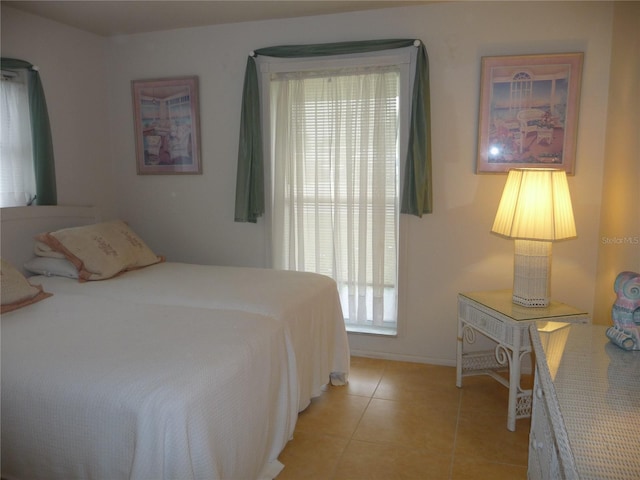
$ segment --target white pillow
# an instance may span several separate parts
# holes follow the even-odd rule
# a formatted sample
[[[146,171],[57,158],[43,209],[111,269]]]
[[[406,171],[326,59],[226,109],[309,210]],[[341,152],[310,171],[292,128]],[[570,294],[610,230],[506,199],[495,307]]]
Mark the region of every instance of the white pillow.
[[[64,258],[35,257],[24,264],[24,268],[31,273],[48,276],[60,276],[75,279],[79,278],[78,272],[75,266],[69,261]]]

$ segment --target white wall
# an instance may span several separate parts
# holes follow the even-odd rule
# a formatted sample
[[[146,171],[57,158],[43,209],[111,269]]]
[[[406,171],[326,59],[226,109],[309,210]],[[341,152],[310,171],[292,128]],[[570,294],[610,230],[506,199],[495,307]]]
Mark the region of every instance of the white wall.
[[[430,57],[433,131],[434,214],[421,218],[407,218],[407,253],[410,259],[405,278],[405,299],[398,338],[350,335],[351,348],[355,353],[428,362],[454,364],[456,340],[456,294],[460,291],[511,287],[513,244],[489,233],[505,179],[504,175],[475,175],[480,56],[585,51],[576,174],[570,181],[579,238],[554,245],[553,297],[588,310],[592,307],[595,279],[610,54],[612,5],[608,3],[548,2],[542,7],[536,2],[460,2],[324,16],[196,28],[113,38],[108,41],[108,103],[113,185],[118,215],[131,223],[156,251],[175,261],[265,266],[265,224],[239,224],[233,222],[240,101],[247,53],[253,49],[274,45],[401,37],[423,39]],[[136,176],[130,81],[184,75],[199,75],[203,169],[202,176]],[[77,173],[69,168],[63,173],[72,177]],[[91,88],[83,83],[84,96]]]

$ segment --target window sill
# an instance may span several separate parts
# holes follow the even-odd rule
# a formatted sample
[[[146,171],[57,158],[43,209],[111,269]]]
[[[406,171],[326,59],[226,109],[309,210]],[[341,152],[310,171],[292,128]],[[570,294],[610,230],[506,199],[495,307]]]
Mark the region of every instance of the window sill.
[[[380,336],[391,337],[397,337],[397,329],[389,327],[378,327],[363,325],[351,325],[347,324],[346,327],[347,333],[359,334]]]

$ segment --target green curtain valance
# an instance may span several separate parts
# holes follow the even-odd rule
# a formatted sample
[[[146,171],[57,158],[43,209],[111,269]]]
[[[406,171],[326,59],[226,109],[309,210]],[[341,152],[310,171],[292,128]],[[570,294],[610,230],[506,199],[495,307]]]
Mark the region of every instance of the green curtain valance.
[[[9,58],[1,58],[0,61],[2,70],[26,70],[28,82],[28,93],[34,162],[36,189],[36,204],[41,205],[57,205],[57,197],[53,145],[47,107],[43,88],[38,69],[30,63],[22,60]]]
[[[243,91],[239,143],[235,211],[235,222],[255,222],[265,212],[264,185],[264,173],[260,105],[257,70],[255,57],[259,55],[284,58],[296,58],[361,53],[409,47],[413,45],[418,48],[414,86],[412,94],[409,142],[406,161],[401,204],[401,212],[418,216],[432,212],[430,109],[428,57],[424,45],[420,40],[408,39],[388,39],[384,40],[345,42],[323,44],[276,46],[255,50],[247,59]]]

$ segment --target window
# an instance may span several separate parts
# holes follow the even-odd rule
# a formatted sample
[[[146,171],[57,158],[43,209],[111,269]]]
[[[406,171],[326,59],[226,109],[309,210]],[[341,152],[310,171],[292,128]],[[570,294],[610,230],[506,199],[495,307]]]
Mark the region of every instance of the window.
[[[515,116],[519,110],[526,108],[531,108],[532,104],[533,86],[533,81],[532,77],[529,73],[522,71],[524,72],[519,72],[513,75],[510,85],[510,113]]]
[[[28,205],[32,203],[36,194],[28,95],[28,89],[25,76],[18,73],[3,71],[0,83],[0,117],[1,121],[0,136],[0,206],[4,207]]]
[[[323,62],[322,69],[311,65],[301,70],[301,63],[291,62],[269,66],[268,80],[271,168],[271,199],[272,259],[274,267],[320,273],[334,278],[338,284],[347,330],[393,334],[397,331],[400,186],[401,171],[400,140],[408,107],[408,85],[409,57],[396,55],[390,58],[369,59],[358,66],[352,59],[347,65],[335,67],[339,62]]]

